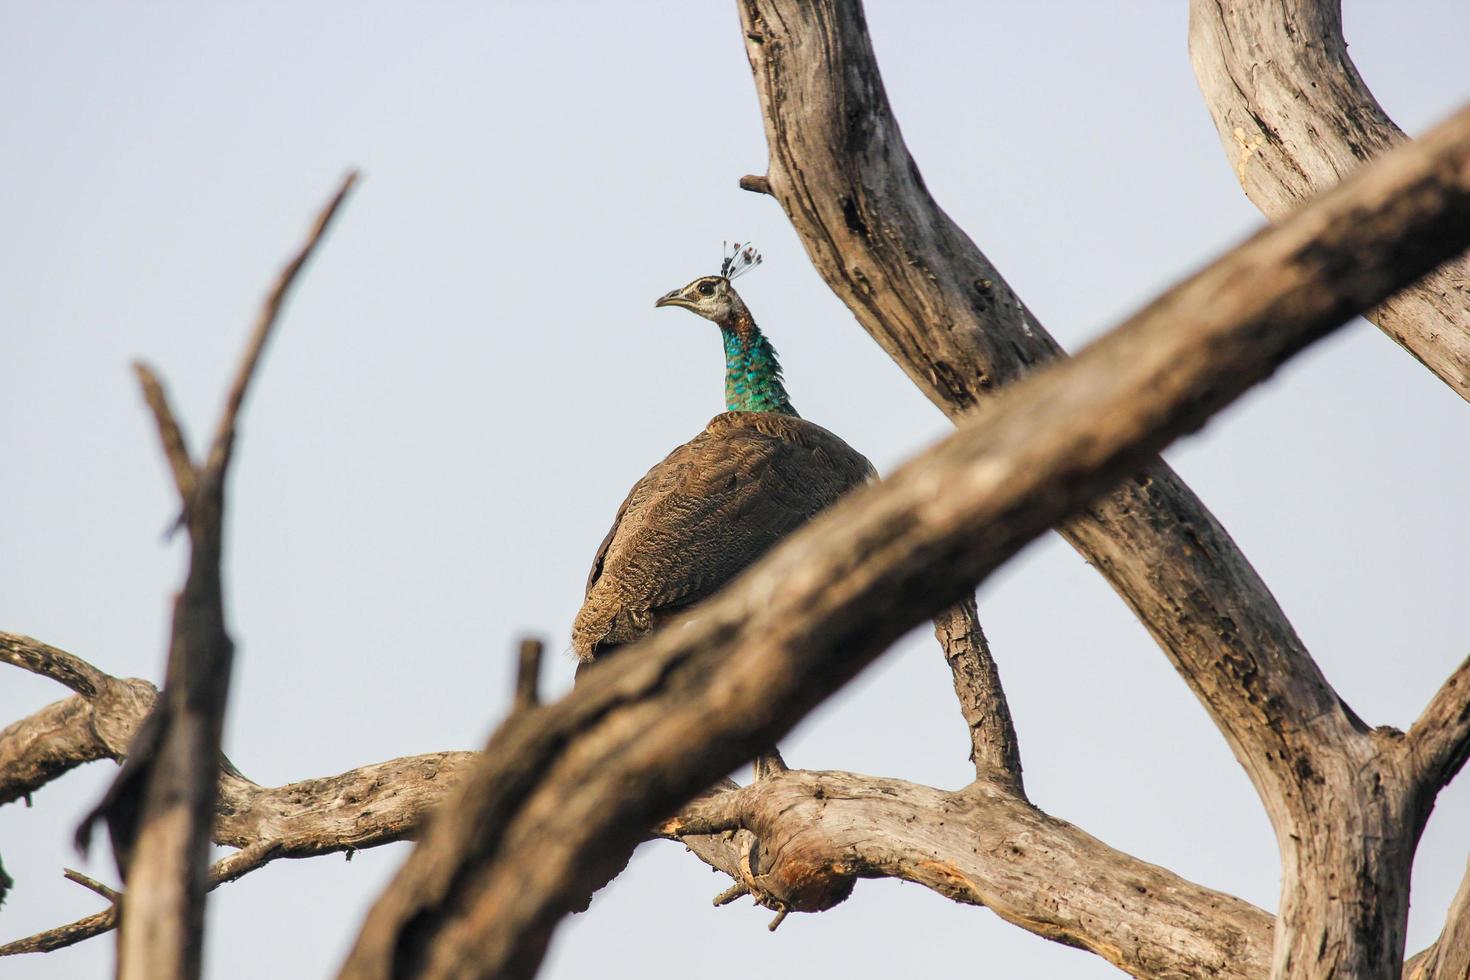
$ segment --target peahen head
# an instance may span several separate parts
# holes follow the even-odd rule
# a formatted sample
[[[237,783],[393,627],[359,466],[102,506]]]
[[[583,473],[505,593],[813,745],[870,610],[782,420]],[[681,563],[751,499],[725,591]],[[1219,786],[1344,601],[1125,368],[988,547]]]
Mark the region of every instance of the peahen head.
[[[731,284],[732,280],[760,264],[761,256],[752,246],[736,243],[723,260],[719,274],[698,278],[681,288],[669,292],[656,301],[655,307],[674,306],[687,309],[724,327],[734,327],[739,320],[748,317],[748,311],[740,297]]]
[[[667,293],[656,301],[656,307],[671,306],[685,308],[719,325],[724,339],[726,362],[726,406],[728,410],[796,414],[785,391],[775,350],[761,333],[749,311],[730,281],[761,263],[761,255],[751,246],[737,243],[725,255],[719,274],[697,278],[685,286]]]

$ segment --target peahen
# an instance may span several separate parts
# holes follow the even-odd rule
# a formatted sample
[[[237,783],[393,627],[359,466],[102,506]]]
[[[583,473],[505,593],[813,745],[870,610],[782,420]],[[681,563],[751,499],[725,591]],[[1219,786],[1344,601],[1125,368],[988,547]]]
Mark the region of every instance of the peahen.
[[[580,675],[593,662],[644,636],[668,619],[714,593],[805,521],[875,475],[869,461],[834,434],[798,415],[787,396],[775,350],[761,332],[730,281],[761,262],[757,251],[737,243],[717,275],[701,277],[661,297],[654,305],[685,308],[719,325],[725,350],[725,412],[715,416],[698,436],[675,449],[633,486],[595,556],[587,582],[585,600],[574,621],[572,639]],[[770,768],[779,756],[758,760],[757,772]]]

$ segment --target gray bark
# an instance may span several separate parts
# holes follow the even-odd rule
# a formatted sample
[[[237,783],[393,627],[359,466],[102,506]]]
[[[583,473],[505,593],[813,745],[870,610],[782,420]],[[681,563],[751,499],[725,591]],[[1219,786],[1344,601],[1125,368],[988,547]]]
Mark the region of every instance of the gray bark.
[[[1311,659],[1267,589],[1217,522],[1164,464],[1155,463],[1062,530],[1129,603],[1210,713],[1254,783],[1281,842],[1284,883],[1275,975],[1388,976],[1401,962],[1409,864],[1426,802],[1441,785],[1416,782],[1397,734],[1373,733],[1342,703]],[[962,413],[994,386],[1057,354],[1058,348],[980,252],[929,196],[886,99],[858,3],[743,0],[740,6],[748,53],[765,113],[770,160],[766,177],[746,184],[776,196],[801,236],[816,267],[861,323],[934,401],[952,414]]]
[[[1280,220],[1306,200],[1330,187],[1407,138],[1380,107],[1350,59],[1342,31],[1340,0],[1191,0],[1189,46],[1195,73],[1228,159],[1248,198],[1272,220]],[[1470,257],[1447,264],[1364,314],[1464,398],[1470,398]]]

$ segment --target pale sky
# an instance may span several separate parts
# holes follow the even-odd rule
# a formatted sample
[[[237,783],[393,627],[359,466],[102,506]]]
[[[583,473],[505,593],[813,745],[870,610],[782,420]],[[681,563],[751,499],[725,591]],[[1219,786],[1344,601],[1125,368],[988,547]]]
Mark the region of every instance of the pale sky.
[[[193,435],[209,430],[259,298],[344,169],[359,165],[366,177],[301,284],[247,406],[231,489],[226,579],[238,655],[225,749],[249,777],[272,786],[417,752],[479,746],[508,703],[514,641],[529,632],[550,640],[549,689],[571,684],[567,635],[592,555],[629,485],[721,408],[722,356],[714,327],[652,300],[717,265],[722,238],[753,239],[767,259],[740,290],[782,356],[794,403],[889,471],[948,427],[824,287],[774,202],[736,189],[740,174],[764,171],[765,143],[733,3],[4,4],[0,7],[0,113],[5,183],[0,202],[0,626],[62,646],[114,674],[161,678],[170,596],[182,578],[182,543],[161,537],[177,506],[128,362],[142,356],[160,368]],[[931,190],[1068,348],[1075,349],[1260,224],[1223,156],[1187,63],[1184,3],[868,1],[870,26],[893,105]],[[1465,653],[1470,407],[1373,328],[1360,323],[1312,350],[1168,455],[1261,572],[1334,685],[1369,723],[1406,726]],[[1201,708],[1106,583],[1052,535],[984,584],[980,609],[1012,701],[1033,801],[1117,847],[1268,908],[1278,900],[1275,840],[1252,788]],[[709,906],[726,882],[672,844],[654,843],[554,939],[543,976],[572,977],[927,976],[964,967],[985,976],[1064,979],[1118,976],[1111,966],[908,884],[862,881],[846,904],[767,933],[765,909]],[[408,851],[405,845],[270,866],[211,896],[206,971],[211,978],[326,976],[338,965],[367,906]],[[790,764],[898,776],[950,788],[967,781],[966,736],[937,646],[921,629],[784,740]],[[1470,99],[1470,4],[1352,2],[1345,13],[1353,58],[1390,115],[1415,133]],[[115,771],[99,762],[0,812],[0,853],[17,886],[0,914],[0,942],[93,913],[101,900],[60,877],[66,865],[117,881],[105,850],[82,862],[64,842]],[[1470,776],[1442,795],[1416,863],[1410,949],[1433,940],[1466,863]],[[17,980],[109,976],[113,941],[104,937],[60,953],[5,961],[0,972]],[[0,726],[66,694],[55,682],[0,670]]]

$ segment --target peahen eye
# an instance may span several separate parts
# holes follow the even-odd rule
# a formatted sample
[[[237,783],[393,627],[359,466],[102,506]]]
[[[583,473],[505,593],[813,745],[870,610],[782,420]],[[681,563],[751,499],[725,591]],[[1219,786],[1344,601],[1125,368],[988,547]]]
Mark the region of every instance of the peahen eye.
[[[708,282],[702,282],[697,286],[698,291],[701,295],[708,296],[712,295],[714,291],[714,285]]]

